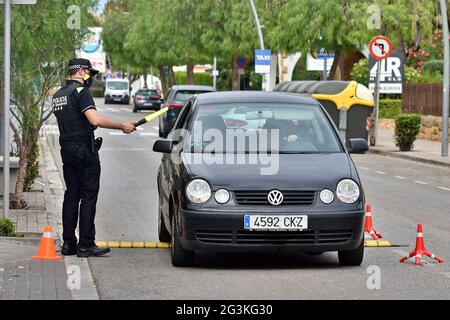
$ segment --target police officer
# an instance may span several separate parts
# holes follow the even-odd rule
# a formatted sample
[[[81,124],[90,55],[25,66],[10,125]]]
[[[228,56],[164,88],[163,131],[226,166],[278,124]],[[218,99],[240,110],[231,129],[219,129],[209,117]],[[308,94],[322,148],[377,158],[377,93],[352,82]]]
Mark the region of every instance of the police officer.
[[[100,256],[110,252],[109,248],[100,248],[95,245],[95,228],[94,221],[99,188],[100,174],[101,170],[98,150],[101,146],[101,138],[95,139],[94,131],[97,127],[121,130],[128,135],[136,130],[134,123],[121,123],[104,118],[98,114],[93,98],[88,88],[92,85],[92,77],[99,72],[92,68],[90,61],[86,59],[72,59],[69,64],[70,79],[54,96],[52,102],[52,108],[57,119],[60,133],[60,141],[64,178],[67,188],[64,196],[63,211],[63,239],[64,243],[61,254],[66,255],[78,255],[79,257]],[[79,241],[74,233],[79,220]]]

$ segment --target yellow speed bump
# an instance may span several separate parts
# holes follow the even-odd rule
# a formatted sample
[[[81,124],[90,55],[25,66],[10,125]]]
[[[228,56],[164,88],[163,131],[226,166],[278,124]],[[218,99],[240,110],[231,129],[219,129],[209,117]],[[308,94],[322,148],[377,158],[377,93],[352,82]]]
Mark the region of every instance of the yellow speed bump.
[[[366,240],[365,243],[365,247],[391,247],[392,245],[389,241],[381,240]]]
[[[156,242],[125,242],[127,241],[121,242],[116,242],[108,241],[110,242],[103,241],[99,241],[95,243],[98,247],[119,248],[123,248],[127,249],[130,248],[143,249],[145,248],[150,249],[154,249],[158,248],[161,249],[165,249],[170,248],[170,243]]]

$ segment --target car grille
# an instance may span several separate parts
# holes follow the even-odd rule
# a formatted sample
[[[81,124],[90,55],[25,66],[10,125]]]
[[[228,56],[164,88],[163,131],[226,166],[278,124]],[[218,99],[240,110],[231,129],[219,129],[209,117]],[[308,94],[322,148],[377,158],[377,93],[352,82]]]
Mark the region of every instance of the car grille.
[[[270,205],[270,204],[267,198],[270,191],[234,191],[234,193],[237,204],[242,205]],[[281,205],[301,205],[310,206],[314,204],[316,196],[316,191],[305,191],[281,191],[283,195],[284,199]]]
[[[339,244],[347,242],[351,240],[353,234],[351,230],[326,230],[314,231],[310,230],[302,231],[276,231],[270,232],[266,231],[214,230],[196,230],[195,233],[198,241],[209,244],[227,244],[250,245],[266,244],[279,245],[285,245],[294,244],[298,245],[325,244]]]

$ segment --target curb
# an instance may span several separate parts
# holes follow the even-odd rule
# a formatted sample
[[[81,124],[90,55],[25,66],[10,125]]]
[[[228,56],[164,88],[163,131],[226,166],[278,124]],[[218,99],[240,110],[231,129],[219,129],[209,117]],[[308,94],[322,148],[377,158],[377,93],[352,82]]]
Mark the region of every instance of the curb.
[[[388,157],[406,160],[412,161],[420,163],[434,165],[446,168],[450,168],[450,163],[447,163],[435,160],[429,159],[420,158],[404,154],[397,153],[386,151],[379,150],[375,149],[370,149],[368,154],[374,154]]]
[[[60,243],[61,243],[60,239],[62,238],[62,223],[59,223],[55,213],[58,212],[62,212],[62,197],[57,201],[53,198],[59,195],[56,193],[52,193],[52,189],[59,192],[63,193],[64,189],[64,183],[58,169],[53,153],[46,137],[44,136],[40,141],[41,155],[42,161],[40,165],[42,169],[41,172],[45,172],[45,174],[41,174],[45,184],[44,191],[45,198],[47,205],[48,218],[55,227],[54,231]],[[64,261],[69,278],[79,274],[80,288],[69,288],[72,300],[100,300],[99,294],[87,259],[83,258],[69,257],[65,257]],[[52,176],[56,181],[50,181],[48,176],[47,167],[52,167]]]

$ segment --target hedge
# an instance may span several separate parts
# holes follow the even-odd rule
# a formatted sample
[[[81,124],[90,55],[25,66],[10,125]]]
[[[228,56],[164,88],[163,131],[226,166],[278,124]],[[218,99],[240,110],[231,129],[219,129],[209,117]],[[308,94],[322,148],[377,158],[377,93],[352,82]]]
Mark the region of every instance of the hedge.
[[[211,74],[207,72],[202,72],[204,73],[194,73],[194,85],[201,85],[212,86],[213,81],[212,80]],[[187,83],[187,76],[186,72],[175,72],[175,76],[177,85],[186,85]]]
[[[443,74],[444,66],[444,60],[432,60],[424,63],[423,67],[423,71],[426,72],[428,72],[432,74],[436,73]]]
[[[381,99],[380,102],[380,115],[379,113],[380,118],[393,119],[397,118],[401,113],[402,101],[401,99]]]

